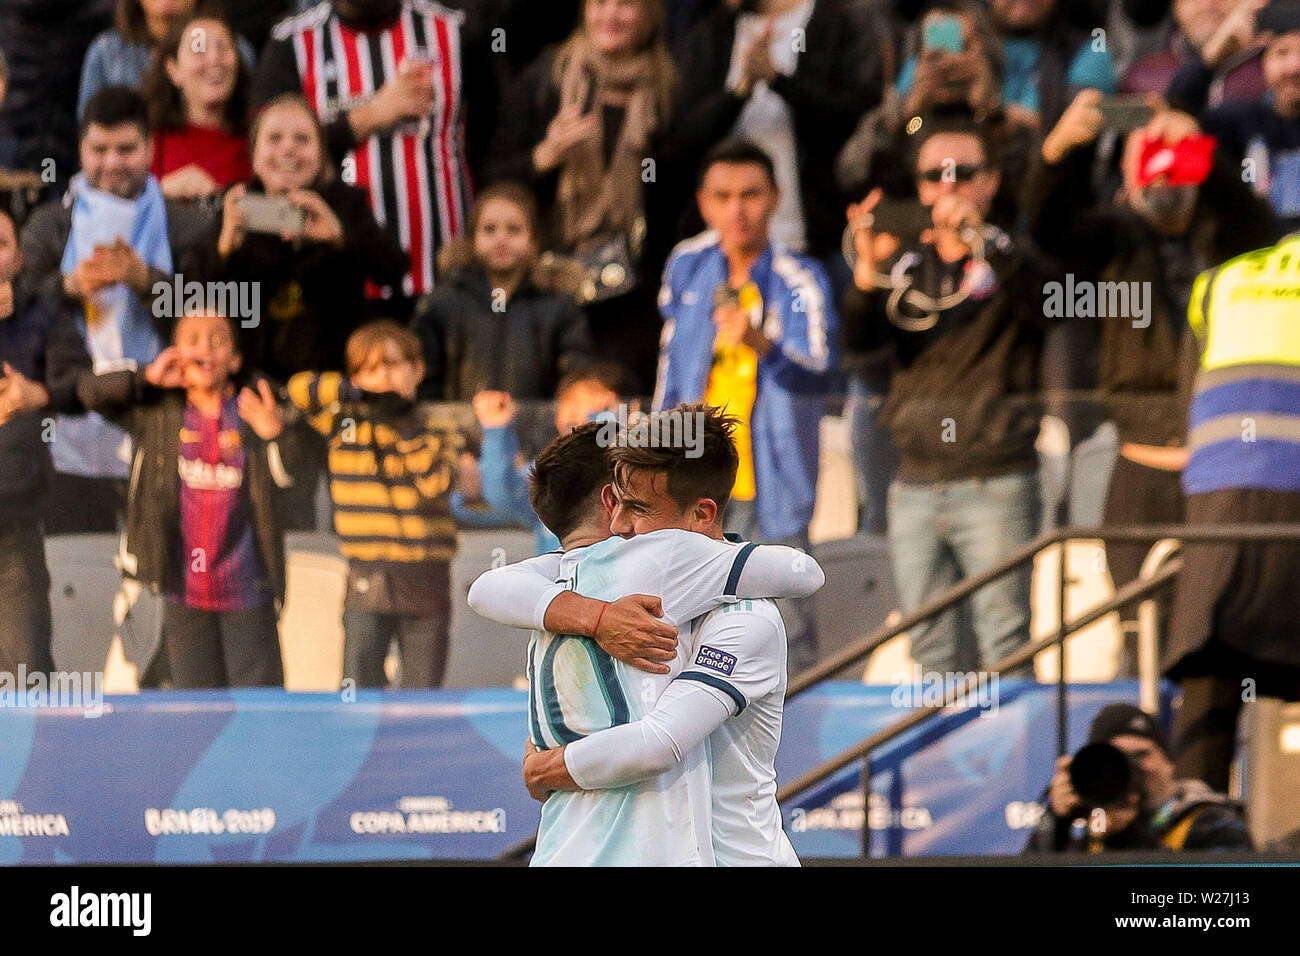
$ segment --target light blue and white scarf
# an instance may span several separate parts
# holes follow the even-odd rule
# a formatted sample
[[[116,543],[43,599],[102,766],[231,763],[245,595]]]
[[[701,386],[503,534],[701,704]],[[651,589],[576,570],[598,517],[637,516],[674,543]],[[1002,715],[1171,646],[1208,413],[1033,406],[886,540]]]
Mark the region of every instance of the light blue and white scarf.
[[[142,193],[134,199],[125,199],[91,187],[81,172],[71,180],[68,199],[72,206],[72,225],[61,263],[61,272],[66,275],[93,253],[96,246],[113,243],[118,237],[124,238],[148,266],[170,274],[174,266],[168,241],[166,204],[156,179],[149,175]],[[145,305],[127,285],[119,283],[96,292],[87,304],[95,319],[89,323],[83,315],[80,324],[96,373],[134,367],[151,361],[164,346]],[[58,417],[52,452],[57,471],[92,477],[127,477],[130,459],[130,442],[125,432],[94,414]]]

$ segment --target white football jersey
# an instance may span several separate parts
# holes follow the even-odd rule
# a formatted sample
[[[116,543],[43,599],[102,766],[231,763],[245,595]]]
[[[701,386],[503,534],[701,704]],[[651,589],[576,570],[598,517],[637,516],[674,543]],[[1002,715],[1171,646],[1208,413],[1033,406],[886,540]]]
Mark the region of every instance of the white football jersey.
[[[707,738],[711,771],[711,828],[715,861],[719,866],[800,865],[783,827],[776,795],[775,757],[780,743],[786,685],[787,638],[782,619],[774,601],[758,599],[725,604],[693,622],[691,650],[677,679],[697,681],[731,704],[733,714]]]
[[[651,675],[610,658],[591,638],[533,630],[528,653],[530,737],[539,749],[554,748],[600,730],[644,718],[694,650],[685,626],[694,618],[723,604],[734,592],[752,547],[673,529],[623,539],[616,537],[560,555],[557,579],[587,597],[610,601],[636,592],[662,597],[666,621],[679,627],[678,656],[667,675]],[[711,825],[710,769],[704,747],[698,747],[670,772],[637,784],[605,790],[555,792],[545,802],[532,865],[714,865]]]

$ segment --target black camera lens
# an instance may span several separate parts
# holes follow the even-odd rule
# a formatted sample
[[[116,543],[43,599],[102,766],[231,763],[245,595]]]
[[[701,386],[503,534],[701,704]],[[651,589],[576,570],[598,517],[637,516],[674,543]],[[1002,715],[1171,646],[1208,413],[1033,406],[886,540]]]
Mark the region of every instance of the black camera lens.
[[[1069,769],[1071,784],[1083,804],[1090,808],[1111,806],[1122,801],[1125,797],[1139,789],[1140,775],[1127,754],[1110,744],[1099,742],[1084,746],[1072,758]]]

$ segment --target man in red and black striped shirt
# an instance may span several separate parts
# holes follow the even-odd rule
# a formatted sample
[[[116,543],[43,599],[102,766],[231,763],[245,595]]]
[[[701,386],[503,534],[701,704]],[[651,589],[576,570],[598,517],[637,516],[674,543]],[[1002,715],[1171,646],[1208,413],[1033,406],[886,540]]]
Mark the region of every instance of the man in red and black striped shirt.
[[[434,285],[434,256],[439,246],[463,233],[472,197],[471,169],[481,152],[475,147],[488,141],[495,116],[495,86],[486,35],[467,14],[428,0],[323,0],[319,4],[276,25],[260,60],[252,94],[255,107],[284,92],[302,92],[324,124],[332,158],[340,164],[343,179],[366,191],[377,220],[396,235],[411,258],[411,271],[396,294],[411,298],[431,291]]]

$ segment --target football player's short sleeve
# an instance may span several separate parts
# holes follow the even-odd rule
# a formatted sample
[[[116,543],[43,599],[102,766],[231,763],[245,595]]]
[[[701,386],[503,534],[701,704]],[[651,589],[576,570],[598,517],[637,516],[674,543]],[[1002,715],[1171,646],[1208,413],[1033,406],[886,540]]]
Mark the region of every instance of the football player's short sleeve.
[[[643,580],[653,580],[660,589],[656,594],[662,598],[665,616],[679,626],[717,607],[735,589],[746,560],[746,549],[693,532],[670,529],[638,536],[627,541],[626,545],[648,571]]]
[[[697,681],[730,698],[734,714],[739,714],[750,703],[768,695],[781,686],[785,667],[785,634],[775,610],[771,613],[746,609],[749,601],[726,606],[716,612],[699,628],[689,661],[677,679]]]

